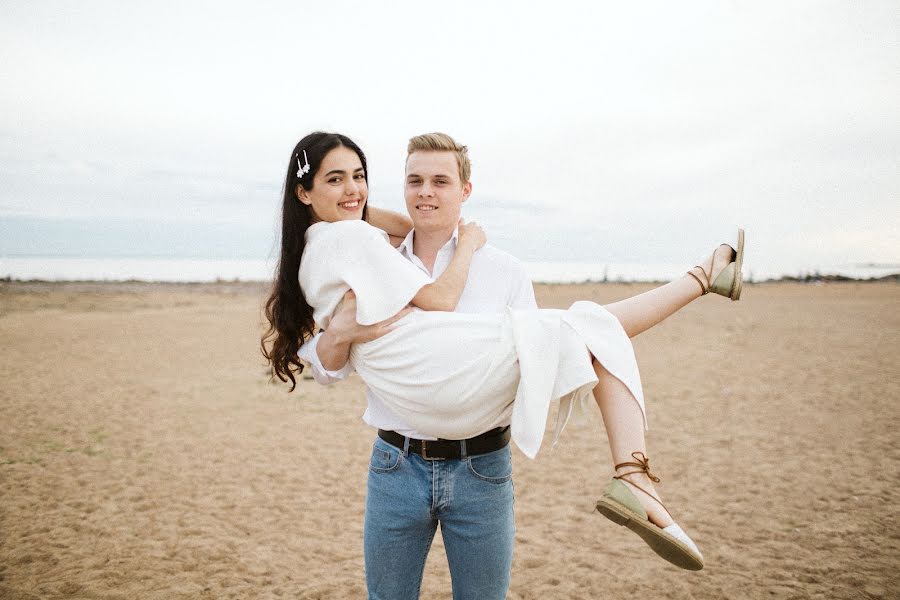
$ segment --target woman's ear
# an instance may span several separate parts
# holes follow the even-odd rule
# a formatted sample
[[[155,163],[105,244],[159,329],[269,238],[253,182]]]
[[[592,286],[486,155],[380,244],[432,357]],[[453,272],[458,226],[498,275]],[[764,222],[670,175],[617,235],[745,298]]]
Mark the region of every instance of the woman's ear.
[[[311,201],[309,197],[308,192],[304,189],[302,185],[298,183],[295,189],[295,193],[300,202],[307,205],[311,205]]]

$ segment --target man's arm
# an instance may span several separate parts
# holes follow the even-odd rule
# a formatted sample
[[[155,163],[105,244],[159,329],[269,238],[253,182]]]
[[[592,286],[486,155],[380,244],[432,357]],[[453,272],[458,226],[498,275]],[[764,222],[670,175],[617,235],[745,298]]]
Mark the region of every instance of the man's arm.
[[[390,332],[395,322],[407,315],[412,309],[408,307],[389,319],[373,325],[365,326],[359,324],[356,320],[356,297],[352,291],[348,291],[332,317],[328,327],[325,331],[316,336],[315,356],[319,365],[326,371],[342,371],[347,365],[349,360],[350,348],[354,343],[361,343],[374,340]],[[315,364],[310,359],[310,364]]]

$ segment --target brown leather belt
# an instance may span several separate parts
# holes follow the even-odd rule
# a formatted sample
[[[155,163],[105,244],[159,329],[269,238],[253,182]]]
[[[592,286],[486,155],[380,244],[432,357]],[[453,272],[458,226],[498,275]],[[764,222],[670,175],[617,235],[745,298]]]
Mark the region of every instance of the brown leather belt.
[[[418,455],[427,460],[458,459],[467,456],[479,455],[498,450],[508,445],[511,436],[509,426],[493,429],[477,436],[464,440],[420,440],[412,438],[407,438],[394,431],[378,430],[378,436],[386,442],[402,450],[407,439],[409,440],[408,451]]]

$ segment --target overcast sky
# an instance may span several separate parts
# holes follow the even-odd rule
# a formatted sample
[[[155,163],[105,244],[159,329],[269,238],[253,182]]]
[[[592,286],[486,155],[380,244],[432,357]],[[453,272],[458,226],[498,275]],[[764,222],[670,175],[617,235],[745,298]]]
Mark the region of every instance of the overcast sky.
[[[0,254],[159,254],[162,246],[187,254],[253,257],[271,251],[283,175],[295,140],[315,128],[351,135],[369,155],[371,203],[402,210],[402,181],[406,139],[426,131],[446,131],[471,148],[474,192],[466,211],[483,223],[492,241],[528,260],[692,262],[741,224],[748,228],[750,268],[791,271],[857,261],[900,264],[900,4],[893,1],[837,2],[446,2],[30,2],[6,1],[0,4],[0,229]]]

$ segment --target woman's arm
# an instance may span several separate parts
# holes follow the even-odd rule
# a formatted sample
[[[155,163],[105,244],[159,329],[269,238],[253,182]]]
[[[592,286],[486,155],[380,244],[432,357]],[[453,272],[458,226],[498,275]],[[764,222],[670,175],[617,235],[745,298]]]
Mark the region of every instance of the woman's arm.
[[[352,290],[347,292],[335,311],[328,326],[319,339],[316,348],[317,355],[323,367],[328,370],[339,370],[348,362],[351,344],[374,340],[390,332],[394,324],[412,310],[409,306],[387,320],[368,326],[360,325],[356,320],[356,296]],[[464,289],[474,252],[486,243],[486,237],[482,229],[475,222],[467,224],[460,220],[456,252],[448,267],[436,281],[421,288],[413,299],[412,304],[426,310],[454,311]]]
[[[369,206],[367,219],[369,224],[388,233],[393,243],[394,238],[398,238],[402,241],[414,227],[409,217],[393,211]]]
[[[412,304],[424,310],[441,311],[454,311],[464,290],[474,253],[486,243],[486,237],[480,226],[473,222],[465,223],[461,220],[459,226],[459,232],[456,250],[450,264],[437,280],[422,287],[412,300]]]

